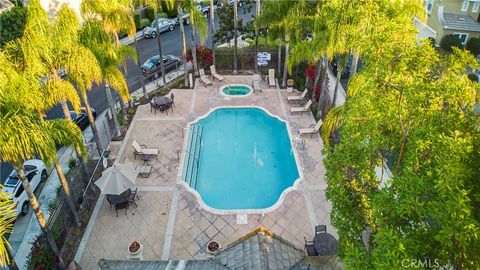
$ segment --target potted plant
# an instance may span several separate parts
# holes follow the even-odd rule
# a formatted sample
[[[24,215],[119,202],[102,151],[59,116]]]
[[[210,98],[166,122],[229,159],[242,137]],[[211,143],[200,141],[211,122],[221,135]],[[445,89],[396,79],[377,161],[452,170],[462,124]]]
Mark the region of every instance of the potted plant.
[[[207,243],[207,248],[206,248],[208,253],[213,255],[217,253],[220,248],[220,244],[217,242],[212,240]]]
[[[137,255],[142,251],[143,247],[141,243],[137,241],[133,241],[130,245],[128,250],[130,255],[135,256],[133,255]]]

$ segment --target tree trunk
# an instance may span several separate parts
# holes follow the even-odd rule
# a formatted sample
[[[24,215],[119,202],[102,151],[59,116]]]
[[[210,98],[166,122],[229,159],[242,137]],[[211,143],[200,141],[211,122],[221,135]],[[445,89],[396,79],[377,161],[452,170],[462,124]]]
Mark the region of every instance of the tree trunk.
[[[183,22],[183,13],[182,8],[181,6],[177,6],[177,14],[180,27],[180,30],[182,42],[182,59],[184,67],[184,86],[188,88],[188,74],[186,58],[187,47],[186,43],[185,32]]]
[[[210,26],[211,38],[212,56],[212,63],[215,67],[215,41],[214,37],[215,31],[214,24],[215,26],[214,19],[215,15],[214,14],[214,0],[210,0]]]
[[[315,73],[315,77],[313,86],[314,100],[319,102],[320,100],[320,93],[317,94],[319,94],[318,98],[316,95],[317,95],[316,91],[320,77],[321,73],[322,65],[322,61],[320,60],[318,61],[317,61]],[[319,90],[322,91],[323,89]]]
[[[238,2],[237,0],[234,0],[234,63],[233,74],[235,74],[238,72],[237,67],[237,41],[238,35],[237,31],[238,25]]]
[[[341,78],[341,75],[343,71],[343,67],[337,64],[337,75],[336,82],[334,90],[334,94],[332,102],[332,108],[335,108],[336,106],[336,102],[338,94],[338,90]]]
[[[155,25],[157,36],[157,41],[159,54],[161,61],[160,59],[160,64],[163,81],[163,85],[165,88],[166,84],[166,79],[165,68],[163,60],[163,55],[162,51],[160,35],[160,31],[159,26],[157,21],[154,22],[156,22]],[[154,8],[154,14],[155,20],[158,20],[158,12],[157,8]]]
[[[277,70],[277,74],[281,74],[281,66],[282,60],[281,62],[282,57],[281,56],[282,47],[279,43],[278,50],[278,59]]]
[[[255,73],[258,74],[259,72],[259,70],[257,58],[259,51],[259,31],[258,27],[255,27]],[[260,0],[256,0],[256,16],[257,18],[260,14]]]
[[[95,142],[97,147],[96,147],[99,154],[100,157],[101,155],[103,150],[103,146],[101,143],[101,142],[97,127],[96,128],[95,122],[88,99],[86,95],[86,93],[82,93],[82,98],[86,108],[88,119],[90,123],[91,128],[93,133]]]
[[[146,91],[145,83],[141,66],[140,59],[138,44],[136,37],[135,36],[134,43],[134,44],[136,51],[138,59],[137,64],[140,76],[140,80],[143,92],[143,96],[146,101],[148,98],[147,89]]]
[[[75,149],[76,154],[80,165],[81,170],[84,175],[85,178],[88,178],[88,170],[84,160],[82,152],[79,146],[77,145],[76,144]],[[66,120],[72,121],[68,108],[66,101],[62,101],[61,104],[61,106]]]
[[[75,225],[78,227],[82,226],[81,225],[81,221],[78,214],[77,210],[74,204],[72,196],[70,190],[69,184],[63,172],[63,170],[58,160],[59,159],[56,159],[54,164],[62,186],[65,197],[65,201],[70,209],[74,218]]]
[[[268,46],[268,27],[266,27],[265,30],[265,34],[264,45],[266,49]]]
[[[322,63],[324,74],[323,72],[323,77],[321,77],[322,80],[320,85],[321,91],[320,90],[319,104],[317,114],[317,116],[321,116],[323,119],[323,112],[322,114],[325,104],[325,97],[327,97],[328,89],[327,90],[328,74],[328,59],[325,55],[322,59]]]
[[[196,50],[195,33],[195,29],[193,20],[191,20],[191,40],[192,48],[191,46],[192,53],[192,57],[194,72],[195,76],[199,76],[199,70],[197,59]]]
[[[352,64],[351,64],[349,80],[357,73],[357,69],[359,60],[359,56],[358,53],[354,53],[352,56]]]
[[[285,56],[284,65],[283,76],[282,87],[285,88],[286,88],[287,81],[288,75],[288,66],[289,48],[289,43],[287,40],[285,48]]]
[[[107,83],[105,83],[105,88],[107,99],[108,104],[112,115],[114,125],[115,135],[116,137],[120,137],[121,135],[120,125],[118,121],[117,114],[116,110],[115,109],[114,103],[110,87],[111,86]]]
[[[39,225],[45,237],[50,248],[55,255],[59,260],[58,266],[63,270],[64,264],[60,252],[46,223],[45,217],[40,207],[27,178],[26,177],[22,164],[19,162],[12,164],[15,170],[29,199],[30,206],[31,206],[36,216]]]

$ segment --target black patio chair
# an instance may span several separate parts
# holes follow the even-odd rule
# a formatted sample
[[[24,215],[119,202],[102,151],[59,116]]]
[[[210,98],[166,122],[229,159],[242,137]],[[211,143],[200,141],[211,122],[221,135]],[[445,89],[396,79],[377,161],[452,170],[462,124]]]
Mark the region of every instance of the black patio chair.
[[[170,96],[171,102],[171,103],[173,106],[174,107],[175,107],[174,98],[174,96],[173,91]]]
[[[154,110],[156,115],[157,108],[158,109],[153,99],[150,101],[151,113],[153,109]]]
[[[129,202],[127,199],[126,201],[119,203],[115,204],[116,215],[118,218],[118,210],[121,209],[125,209],[125,215],[127,215],[127,210],[129,206]]]
[[[128,199],[129,203],[132,203],[136,208],[137,206],[138,205],[134,202],[137,200],[139,200],[138,193],[137,195],[138,189],[139,188],[135,188],[135,190],[130,192]]]
[[[315,228],[315,235],[317,235],[319,233],[326,233],[326,225],[317,225]]]
[[[314,247],[313,241],[307,241],[307,240],[304,236],[305,241],[305,245],[304,248],[308,256],[318,256],[318,254]]]

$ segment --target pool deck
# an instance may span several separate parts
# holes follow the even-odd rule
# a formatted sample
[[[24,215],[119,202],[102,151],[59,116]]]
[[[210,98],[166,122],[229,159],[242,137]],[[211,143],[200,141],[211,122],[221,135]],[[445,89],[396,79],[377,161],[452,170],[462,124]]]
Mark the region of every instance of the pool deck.
[[[263,93],[255,93],[245,97],[226,97],[219,92],[219,87],[231,83],[251,85],[251,76],[225,76],[222,82],[215,81],[213,86],[205,87],[198,81],[194,90],[174,89],[175,99],[174,112],[167,115],[159,112],[155,115],[148,104],[139,107],[122,144],[111,144],[111,150],[117,162],[141,166],[143,161],[134,159],[131,143],[134,139],[141,144],[159,148],[160,152],[158,160],[153,159],[150,163],[153,168],[149,178],[138,177],[136,182],[139,188],[140,200],[136,202],[138,207],[130,207],[127,214],[119,210],[117,218],[114,209],[110,210],[104,196],[100,197],[75,258],[84,269],[96,269],[97,262],[102,258],[111,259],[127,259],[127,247],[135,239],[143,244],[143,259],[148,260],[191,259],[204,259],[208,257],[205,248],[207,241],[214,239],[223,246],[227,245],[259,227],[265,227],[300,248],[304,246],[304,237],[312,239],[315,225],[326,224],[328,232],[337,237],[335,229],[331,226],[329,216],[331,207],[325,196],[325,187],[323,157],[321,153],[323,145],[319,135],[306,136],[304,141],[305,147],[296,147],[299,169],[304,178],[298,181],[297,189],[285,193],[284,200],[276,209],[264,214],[247,214],[247,224],[237,224],[237,216],[233,214],[215,214],[202,208],[195,196],[180,183],[179,174],[186,125],[218,106],[256,106],[261,107],[287,121],[291,129],[291,134],[297,134],[298,129],[314,124],[313,115],[307,114],[290,116],[289,106],[286,102],[287,91],[268,87],[267,82],[262,82]]]

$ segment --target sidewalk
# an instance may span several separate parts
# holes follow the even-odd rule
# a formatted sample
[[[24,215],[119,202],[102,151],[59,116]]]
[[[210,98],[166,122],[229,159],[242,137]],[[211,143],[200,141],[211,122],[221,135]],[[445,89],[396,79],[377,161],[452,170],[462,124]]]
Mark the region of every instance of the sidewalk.
[[[126,37],[125,37],[121,39],[120,40],[120,44],[123,45],[128,45],[134,42],[134,40],[129,38],[128,36]],[[143,33],[142,31],[138,31],[137,33],[136,31],[136,37],[137,41],[143,38]]]

